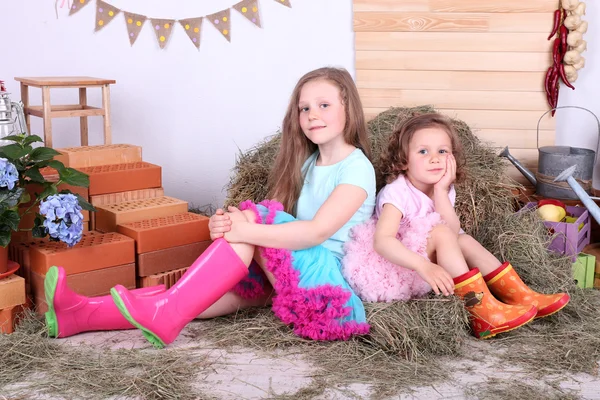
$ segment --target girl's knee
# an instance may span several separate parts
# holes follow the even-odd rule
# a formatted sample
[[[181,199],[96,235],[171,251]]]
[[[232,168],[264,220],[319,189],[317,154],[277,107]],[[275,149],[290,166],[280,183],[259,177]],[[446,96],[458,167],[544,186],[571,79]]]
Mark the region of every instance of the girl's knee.
[[[252,223],[256,223],[256,215],[254,212],[254,211],[248,209],[243,211],[242,212],[246,218],[248,222]]]
[[[457,236],[456,232],[453,231],[448,225],[444,224],[439,224],[434,227],[430,233],[430,236],[435,240],[446,240],[450,238],[456,238]]]
[[[467,244],[475,242],[475,239],[471,236],[467,234],[459,234],[458,236],[458,240],[460,244]]]

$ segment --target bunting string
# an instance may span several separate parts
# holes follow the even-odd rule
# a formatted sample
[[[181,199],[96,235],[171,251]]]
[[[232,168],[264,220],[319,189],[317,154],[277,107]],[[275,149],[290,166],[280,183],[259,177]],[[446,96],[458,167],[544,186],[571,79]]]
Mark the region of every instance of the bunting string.
[[[171,36],[174,25],[180,24],[196,49],[200,48],[201,29],[204,18],[208,20],[212,26],[218,30],[227,41],[231,43],[231,10],[235,10],[256,26],[262,29],[258,0],[242,0],[231,7],[208,15],[182,19],[174,19],[154,18],[120,9],[102,0],[96,0],[95,32],[99,31],[105,27],[121,13],[124,18],[131,47],[133,46],[146,22],[149,21],[160,49],[165,49]],[[75,15],[93,0],[72,0],[69,11],[69,16]],[[290,0],[273,0],[281,5],[292,8]]]

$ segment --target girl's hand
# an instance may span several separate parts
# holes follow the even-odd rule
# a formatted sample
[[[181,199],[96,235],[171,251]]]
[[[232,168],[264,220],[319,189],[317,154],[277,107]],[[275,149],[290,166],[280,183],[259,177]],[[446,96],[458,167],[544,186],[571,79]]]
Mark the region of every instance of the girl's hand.
[[[449,192],[451,186],[456,179],[456,161],[454,156],[450,152],[446,158],[446,170],[444,174],[438,182],[434,186],[434,190],[444,190],[445,192]]]
[[[210,218],[208,226],[209,228],[211,241],[219,238],[224,237],[224,233],[231,231],[231,221],[229,215],[224,213],[223,209],[217,209],[215,214],[212,216]]]
[[[447,296],[454,293],[454,283],[452,278],[447,271],[438,265],[427,261],[422,267],[417,270],[417,272],[432,288],[436,295],[440,295],[440,292]]]
[[[224,233],[224,237],[228,242],[233,243],[239,243],[244,241],[242,231],[245,226],[244,225],[249,223],[246,217],[242,211],[235,207],[229,206],[227,215],[229,218],[229,222],[228,231]]]

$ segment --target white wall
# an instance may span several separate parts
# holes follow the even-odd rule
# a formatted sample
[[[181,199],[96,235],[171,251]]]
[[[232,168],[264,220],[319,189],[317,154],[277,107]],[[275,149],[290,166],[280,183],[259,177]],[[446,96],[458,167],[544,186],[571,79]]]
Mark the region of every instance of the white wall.
[[[4,39],[0,56],[0,79],[4,79],[13,100],[20,100],[19,85],[13,78],[17,76],[52,76],[83,75],[117,79],[111,93],[113,143],[129,143],[142,146],[144,160],[163,166],[163,184],[167,194],[186,200],[197,206],[209,204],[220,205],[225,197],[225,187],[239,149],[246,150],[279,128],[293,87],[300,76],[313,69],[327,65],[343,66],[353,73],[354,61],[351,0],[291,0],[291,9],[278,4],[273,0],[259,0],[263,29],[256,27],[236,11],[232,10],[232,42],[228,43],[208,21],[203,22],[200,52],[196,50],[180,26],[176,26],[166,49],[161,51],[147,21],[134,47],[130,47],[123,15],[119,16],[99,32],[94,33],[95,1],[69,18],[67,7],[59,8],[59,19],[55,13],[54,1],[24,0],[14,1],[0,0],[0,29]],[[239,0],[180,0],[176,1],[142,0],[106,0],[110,4],[128,11],[158,18],[180,19],[206,15],[233,6]],[[54,148],[78,145],[79,119],[53,119]],[[56,90],[51,93],[53,104],[69,104],[77,101],[77,90]],[[102,144],[101,118],[90,118],[90,144]],[[89,104],[101,104],[99,90],[89,90]],[[32,116],[32,131],[43,137],[40,119]],[[41,104],[40,89],[31,88],[31,103]]]
[[[232,43],[228,43],[206,20],[203,25],[201,50],[197,52],[179,25],[175,28],[167,48],[160,51],[150,27],[145,25],[134,47],[130,47],[123,18],[119,16],[98,33],[94,33],[95,3],[90,4],[74,16],[68,17],[68,9],[59,9],[59,19],[55,14],[54,1],[23,0],[19,1],[0,0],[0,30],[5,37],[0,55],[0,78],[5,80],[14,100],[20,98],[15,76],[87,75],[117,79],[117,84],[112,87],[112,112],[113,142],[142,145],[145,160],[162,166],[164,186],[168,194],[201,205],[210,203],[220,205],[225,196],[224,189],[239,149],[246,150],[264,137],[274,133],[280,125],[290,93],[297,79],[305,72],[324,65],[346,66],[354,76],[354,60],[351,0],[292,0],[293,8],[284,7],[271,0],[260,0],[263,29],[258,29],[237,12],[232,12]],[[562,86],[558,105],[576,105],[588,108],[600,117],[598,93],[600,89],[600,4],[587,0],[588,33],[583,37],[588,41],[585,68],[581,70],[574,91]],[[180,0],[173,2],[154,0],[108,0],[117,7],[149,16],[174,19],[205,15],[232,6],[238,0]],[[557,111],[557,144],[592,148],[596,146],[597,126],[594,118],[583,110],[563,109]],[[79,145],[77,119],[61,119],[54,121],[54,147]],[[53,91],[53,103],[76,102],[76,91]],[[91,144],[101,144],[100,118],[91,118]],[[42,133],[39,119],[32,117],[33,133]],[[600,162],[595,171],[594,186],[600,189]],[[100,104],[99,92],[89,94],[90,103]],[[39,89],[33,89],[32,102],[40,102]]]
[[[563,85],[560,89],[558,106],[577,106],[587,108],[600,118],[600,25],[600,6],[597,2],[586,0],[586,15],[582,18],[588,21],[589,28],[584,37],[588,44],[587,51],[582,54],[586,59],[586,66],[579,71],[579,77],[573,84],[575,91]],[[598,124],[594,116],[583,110],[570,108],[558,109],[555,115],[557,119],[556,132],[556,144],[596,149],[600,134]],[[593,187],[600,189],[600,162],[596,162]]]

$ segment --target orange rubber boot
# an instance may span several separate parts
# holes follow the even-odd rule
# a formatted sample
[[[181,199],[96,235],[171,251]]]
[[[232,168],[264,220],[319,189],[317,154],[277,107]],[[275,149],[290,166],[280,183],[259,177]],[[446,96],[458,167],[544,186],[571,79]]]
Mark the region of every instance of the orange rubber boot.
[[[566,306],[570,300],[570,296],[566,293],[550,294],[542,294],[534,291],[527,286],[522,280],[509,262],[505,262],[499,267],[491,273],[487,274],[484,278],[491,292],[500,300],[505,303],[513,305],[534,305],[539,310],[535,318],[541,318],[553,314]]]
[[[469,310],[472,330],[475,336],[480,339],[486,339],[501,333],[515,329],[533,320],[537,313],[537,308],[532,305],[526,306],[505,304],[497,300],[490,292],[479,270],[476,268],[460,276],[454,278],[455,288],[455,294],[464,300],[466,309]]]

